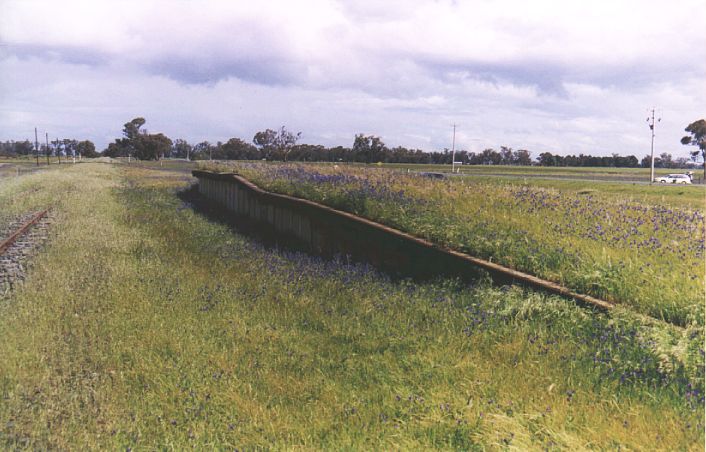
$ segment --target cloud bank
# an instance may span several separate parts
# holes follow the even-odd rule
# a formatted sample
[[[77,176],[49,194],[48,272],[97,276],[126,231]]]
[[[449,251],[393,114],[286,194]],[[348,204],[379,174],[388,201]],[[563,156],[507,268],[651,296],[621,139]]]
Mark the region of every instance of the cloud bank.
[[[657,137],[669,153],[687,155],[677,142],[687,123],[705,115],[699,97],[706,70],[703,27],[692,16],[701,9],[698,1],[663,2],[459,1],[336,1],[332,0],[237,2],[205,1],[3,1],[0,22],[0,132],[5,139],[20,138],[36,125],[56,134],[94,138],[100,148],[117,136],[123,123],[136,116],[146,116],[149,128],[194,141],[204,139],[251,138],[255,131],[284,124],[304,132],[305,142],[350,145],[355,132],[380,134],[388,144],[433,149],[449,147],[450,123],[460,123],[460,144],[467,149],[504,145],[527,148],[534,152],[644,154],[649,148],[649,133],[644,121],[648,107],[659,106],[664,119]]]

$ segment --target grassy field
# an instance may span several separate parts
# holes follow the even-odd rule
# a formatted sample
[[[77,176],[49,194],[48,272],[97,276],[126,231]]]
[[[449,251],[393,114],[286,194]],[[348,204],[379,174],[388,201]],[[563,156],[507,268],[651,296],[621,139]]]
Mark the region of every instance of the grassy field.
[[[650,183],[650,168],[624,168],[602,167],[552,167],[530,166],[490,165],[456,165],[455,170],[459,175],[474,176],[488,176],[505,178],[556,179],[580,180],[601,182],[642,183]],[[451,173],[451,165],[382,164],[381,167],[403,170]],[[693,184],[701,184],[703,180],[703,167],[689,170],[683,169],[655,168],[655,176],[693,171]]]
[[[647,323],[621,308],[610,317],[582,309],[563,299],[480,282],[469,287],[450,280],[426,284],[390,280],[366,267],[267,249],[223,225],[203,217],[181,201],[176,192],[191,183],[183,172],[86,163],[0,181],[0,205],[18,213],[50,204],[54,206],[54,222],[47,247],[33,259],[26,283],[0,306],[0,449],[251,449],[255,448],[354,449],[587,449],[700,450],[704,440],[703,327],[680,329],[658,322]]]
[[[316,201],[369,218],[446,246],[563,284],[574,290],[628,306],[644,314],[679,324],[704,324],[704,231],[703,187],[681,188],[643,185],[615,184],[600,185],[574,181],[548,181],[542,184],[494,179],[463,178],[433,179],[414,173],[402,173],[384,169],[291,164],[287,165],[226,163],[215,166],[216,170],[237,171],[267,189]]]

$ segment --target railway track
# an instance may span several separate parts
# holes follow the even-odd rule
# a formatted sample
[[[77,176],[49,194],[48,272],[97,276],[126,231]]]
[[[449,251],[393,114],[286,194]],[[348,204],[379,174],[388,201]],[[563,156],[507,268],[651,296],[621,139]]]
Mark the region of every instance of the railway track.
[[[27,262],[29,258],[45,240],[48,234],[48,228],[50,221],[49,208],[41,211],[22,215],[7,227],[5,231],[0,230],[0,237],[5,237],[0,242],[0,298],[4,297],[18,284],[24,280]]]

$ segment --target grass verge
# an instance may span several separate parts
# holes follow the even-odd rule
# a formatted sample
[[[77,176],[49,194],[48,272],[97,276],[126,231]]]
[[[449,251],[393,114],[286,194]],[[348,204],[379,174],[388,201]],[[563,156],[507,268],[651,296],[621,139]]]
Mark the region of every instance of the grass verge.
[[[183,174],[92,165],[25,179],[24,183],[37,188],[23,203],[55,202],[56,218],[50,244],[35,260],[25,285],[0,307],[0,447],[37,449],[334,448],[556,449],[563,448],[699,449],[703,443],[703,329],[678,330],[664,325],[644,325],[623,310],[611,318],[578,308],[565,300],[506,287],[462,286],[450,280],[420,285],[405,281],[393,283],[369,268],[266,249],[222,225],[210,222],[179,202],[174,190],[184,186]],[[13,188],[2,191],[0,196],[11,196]]]

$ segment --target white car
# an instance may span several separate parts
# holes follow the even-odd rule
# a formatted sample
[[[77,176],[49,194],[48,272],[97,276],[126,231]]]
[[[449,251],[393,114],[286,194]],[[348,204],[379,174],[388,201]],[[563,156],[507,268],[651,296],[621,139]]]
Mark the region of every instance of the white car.
[[[654,182],[664,183],[685,184],[692,184],[691,179],[688,175],[684,174],[670,174],[660,177],[654,178]]]

